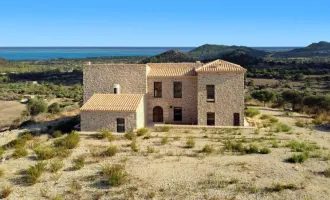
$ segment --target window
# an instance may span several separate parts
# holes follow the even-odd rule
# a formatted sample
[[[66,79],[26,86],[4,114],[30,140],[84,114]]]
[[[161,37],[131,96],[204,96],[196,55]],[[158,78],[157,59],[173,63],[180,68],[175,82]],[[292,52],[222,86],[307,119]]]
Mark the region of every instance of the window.
[[[182,82],[173,82],[173,94],[174,98],[182,98]]]
[[[211,112],[208,112],[207,115],[207,125],[212,126],[216,125],[215,124],[215,113]]]
[[[206,86],[207,92],[207,101],[210,102],[214,102],[215,100],[215,89],[214,85],[208,85]]]
[[[162,82],[154,82],[154,98],[161,98],[162,96]]]
[[[174,121],[182,121],[182,107],[174,107]]]
[[[120,133],[125,132],[125,119],[123,118],[118,118],[116,119],[117,123],[117,132]]]
[[[116,88],[114,88],[114,94],[117,94],[118,93],[118,89]]]

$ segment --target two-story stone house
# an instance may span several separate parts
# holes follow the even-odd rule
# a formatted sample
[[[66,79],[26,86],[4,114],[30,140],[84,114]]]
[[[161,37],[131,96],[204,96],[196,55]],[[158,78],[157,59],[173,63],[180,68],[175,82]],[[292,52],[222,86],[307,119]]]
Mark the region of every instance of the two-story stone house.
[[[155,123],[183,124],[217,126],[243,126],[244,122],[244,74],[247,70],[238,65],[221,60],[217,60],[204,64],[199,62],[193,63],[159,63],[137,64],[88,64],[84,66],[83,80],[84,88],[84,104],[81,109],[81,127],[82,131],[95,131],[105,127],[115,132],[123,132],[147,126],[148,124]]]

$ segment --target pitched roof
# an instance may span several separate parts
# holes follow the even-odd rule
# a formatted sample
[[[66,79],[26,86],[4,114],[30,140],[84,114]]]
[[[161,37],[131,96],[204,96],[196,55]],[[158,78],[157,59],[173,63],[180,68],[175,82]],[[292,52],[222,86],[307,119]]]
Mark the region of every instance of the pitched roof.
[[[150,77],[171,77],[190,76],[196,76],[195,68],[201,65],[202,64],[196,63],[148,63],[147,66],[150,67],[150,71],[147,76]]]
[[[136,111],[140,102],[143,97],[143,94],[95,94],[81,107],[80,111],[112,111],[127,112]]]
[[[196,72],[246,72],[246,69],[242,67],[239,65],[222,60],[219,59],[208,63],[207,63],[196,69]]]

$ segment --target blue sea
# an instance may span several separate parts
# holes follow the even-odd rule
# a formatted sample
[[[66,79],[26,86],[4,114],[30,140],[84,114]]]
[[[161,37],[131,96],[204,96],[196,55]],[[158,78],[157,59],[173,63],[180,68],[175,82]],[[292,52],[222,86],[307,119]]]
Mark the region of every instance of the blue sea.
[[[169,50],[179,50],[185,52],[191,51],[195,47],[0,47],[0,57],[9,60],[39,60],[58,59],[62,58],[69,59],[81,58],[98,57],[126,56],[151,56],[159,54]]]
[[[9,60],[38,60],[61,59],[61,58],[68,59],[99,57],[127,56],[151,56],[159,54],[169,50],[179,50],[183,52],[188,52],[196,47],[0,47],[0,57]],[[296,47],[252,47],[254,48],[266,51],[287,51]]]

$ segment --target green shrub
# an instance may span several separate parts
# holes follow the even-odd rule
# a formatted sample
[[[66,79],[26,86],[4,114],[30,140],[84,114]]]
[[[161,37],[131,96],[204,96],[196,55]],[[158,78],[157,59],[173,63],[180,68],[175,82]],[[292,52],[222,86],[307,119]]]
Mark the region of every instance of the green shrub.
[[[141,128],[137,130],[137,136],[143,136],[144,135],[149,131],[148,128]]]
[[[272,141],[271,144],[272,146],[270,147],[275,148],[279,148],[279,144],[278,141],[274,140],[276,141]]]
[[[85,163],[85,157],[86,156],[82,155],[77,158],[78,159],[73,160],[73,165],[74,163],[73,167],[73,170],[79,170],[84,167]]]
[[[118,186],[124,183],[127,177],[127,174],[125,170],[123,165],[115,164],[111,165],[106,165],[102,167],[101,174],[105,183],[111,186]]]
[[[55,148],[56,147],[63,147],[68,149],[72,149],[76,147],[78,146],[76,145],[78,145],[80,141],[80,137],[78,133],[75,131],[73,131],[64,138],[58,139],[54,141]]]
[[[11,187],[9,186],[6,186],[2,187],[2,188],[0,192],[0,199],[4,199],[8,197],[13,191]]]
[[[226,151],[238,152],[245,153],[245,149],[242,143],[240,142],[234,142],[230,140],[226,140],[225,142],[224,140],[224,148],[222,148]]]
[[[61,158],[65,158],[70,156],[72,152],[71,150],[64,147],[58,147],[54,149],[56,156],[57,156]]]
[[[271,116],[267,114],[262,114],[260,117],[260,119],[265,120],[271,118]]]
[[[279,192],[285,189],[291,190],[295,190],[300,189],[297,186],[291,183],[290,184],[286,184],[276,183],[277,184],[273,184],[271,187],[267,187],[266,190],[266,191],[271,192]]]
[[[56,102],[52,104],[48,107],[48,113],[55,114],[57,114],[61,112],[61,108],[59,103]]]
[[[47,102],[46,104],[45,100],[41,99],[31,99],[27,105],[27,109],[29,112],[31,116],[36,116],[41,113],[46,112],[47,108]]]
[[[330,168],[328,168],[324,171],[324,175],[329,178],[330,178]]]
[[[165,145],[166,144],[168,143],[168,136],[164,136],[161,140],[161,144]]]
[[[154,153],[155,152],[155,148],[149,145],[148,147],[147,145],[147,152],[150,153]]]
[[[214,152],[215,150],[213,146],[211,145],[205,145],[202,150],[201,152],[208,154],[210,154]]]
[[[306,125],[306,124],[303,120],[299,119],[295,121],[295,125],[298,127],[305,127]]]
[[[316,117],[316,118],[312,120],[312,123],[315,125],[319,125],[323,124],[323,121],[321,117]]]
[[[290,163],[302,163],[308,159],[309,158],[308,154],[304,153],[300,153],[302,154],[295,154],[288,158],[286,161]]]
[[[261,113],[260,112],[260,111],[256,109],[252,108],[248,108],[245,110],[245,114],[247,117],[251,117],[252,118]]]
[[[3,147],[0,147],[0,159],[1,157],[4,153],[5,151]]]
[[[134,133],[132,132],[134,131],[130,131],[126,132],[124,136],[126,136],[124,137],[130,140],[133,140],[135,137]]]
[[[109,142],[111,142],[115,140],[115,137],[110,130],[106,129],[101,129],[96,135],[97,138],[99,139],[103,139],[107,138]]]
[[[1,179],[4,175],[4,170],[0,168],[0,177]]]
[[[25,148],[19,147],[20,148],[16,148],[14,151],[12,156],[15,158],[19,158],[27,156],[28,154],[27,150]]]
[[[170,127],[166,126],[156,126],[155,128],[155,132],[168,132],[170,129]]]
[[[4,149],[21,148],[25,147],[26,141],[25,139],[21,138],[17,138],[13,140],[3,146]]]
[[[194,148],[195,146],[195,139],[192,137],[188,137],[186,143],[186,147],[189,148]]]
[[[133,139],[132,143],[131,144],[131,148],[134,152],[138,152],[139,151],[139,147],[138,147],[136,139]]]
[[[31,140],[35,137],[31,134],[32,133],[26,132],[22,134],[21,137],[22,139],[26,141]]]
[[[47,160],[52,158],[56,156],[56,150],[50,147],[38,147],[34,149],[35,155],[36,153],[37,160]]]
[[[275,132],[288,132],[292,129],[289,125],[281,123],[277,124],[275,128]]]
[[[49,169],[52,173],[56,173],[57,172],[64,167],[64,164],[62,160],[52,160],[54,161],[50,162],[50,166]]]
[[[269,119],[270,123],[277,123],[280,121],[275,117],[271,116]]]
[[[299,152],[303,152],[314,151],[315,149],[319,149],[320,147],[318,145],[314,144],[309,144],[305,142],[301,142],[293,140],[289,142],[289,144],[285,145],[290,148],[291,148],[292,151]]]
[[[267,154],[271,153],[271,150],[269,148],[265,147],[264,147],[260,149],[260,153],[263,154]]]
[[[249,154],[254,154],[259,153],[259,147],[258,146],[254,144],[250,144],[248,148],[247,146],[245,149],[245,152]]]
[[[29,184],[34,184],[38,182],[38,180],[44,171],[45,171],[46,163],[40,162],[39,161],[36,165],[32,166],[30,166],[27,170],[26,175],[26,179]]]
[[[60,130],[57,130],[53,132],[52,136],[55,138],[63,137],[61,136],[63,135],[62,132]]]
[[[107,149],[107,150],[103,152],[104,157],[105,156],[109,156],[110,157],[115,155],[118,151],[118,150],[117,146],[113,145],[110,145]]]

